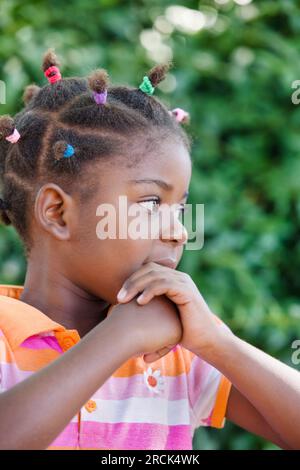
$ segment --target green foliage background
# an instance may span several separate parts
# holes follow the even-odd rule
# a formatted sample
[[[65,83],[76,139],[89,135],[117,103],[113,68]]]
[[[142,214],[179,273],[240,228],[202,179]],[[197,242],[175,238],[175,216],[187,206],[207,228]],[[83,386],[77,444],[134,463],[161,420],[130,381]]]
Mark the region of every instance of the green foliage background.
[[[33,0],[1,0],[0,5],[0,79],[6,83],[6,104],[1,104],[1,113],[16,113],[22,106],[23,87],[32,82],[42,85],[46,83],[41,70],[41,57],[47,47],[54,47],[61,58],[63,76],[86,76],[89,71],[100,66],[108,69],[112,83],[138,85],[145,72],[171,51],[174,63],[169,79],[155,93],[171,107],[182,107],[190,112],[191,120],[189,130],[194,140],[192,155],[194,163],[190,202],[205,203],[205,239],[203,250],[185,252],[179,268],[190,273],[211,307],[240,337],[291,365],[292,341],[300,337],[299,269],[300,265],[300,248],[298,242],[300,206],[299,191],[300,162],[299,157],[299,141],[300,108],[291,102],[292,82],[300,78],[298,54],[300,43],[300,16],[297,1],[291,0],[244,2],[240,0],[196,1],[129,1],[113,0],[95,1],[73,0],[68,2]],[[199,428],[194,437],[194,449],[271,449],[275,446],[240,429],[228,422],[223,430]],[[0,226],[0,283],[23,284],[26,267],[21,244],[13,228]],[[206,26],[194,34],[180,26],[181,15],[177,14],[172,26],[170,6],[181,6],[204,13]]]

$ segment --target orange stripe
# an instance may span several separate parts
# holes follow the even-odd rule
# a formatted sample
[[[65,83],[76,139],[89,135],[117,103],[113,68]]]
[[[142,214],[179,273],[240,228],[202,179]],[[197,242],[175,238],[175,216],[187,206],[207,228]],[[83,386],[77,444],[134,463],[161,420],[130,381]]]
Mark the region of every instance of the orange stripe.
[[[26,371],[30,371],[34,372],[45,366],[51,362],[56,359],[61,355],[59,352],[52,349],[37,350],[33,350],[28,348],[24,348],[20,347],[14,351],[14,357],[19,369]]]
[[[225,425],[225,416],[227,404],[232,383],[224,376],[222,376],[219,387],[215,404],[214,409],[211,420],[211,427],[221,428]]]
[[[15,364],[19,369],[29,371],[36,371],[41,367],[46,365],[53,360],[57,358],[60,354],[56,351],[50,348],[46,348],[42,350],[36,350],[28,348],[19,347],[13,353],[5,337],[0,337],[0,362],[10,364]]]
[[[151,367],[152,369],[157,368],[162,368],[163,375],[176,377],[181,374],[189,374],[192,362],[197,355],[181,347],[175,351],[169,353],[161,359],[148,364],[144,362],[142,356],[138,358],[131,358],[121,365],[111,376],[116,378],[129,377],[138,374],[143,374],[146,368]],[[60,353],[52,349],[36,350],[20,347],[12,353],[6,342],[5,337],[0,337],[0,351],[2,350],[1,358],[2,362],[12,363],[16,363],[19,369],[34,372],[45,366],[60,356]],[[162,367],[162,360],[164,363]]]
[[[163,375],[168,376],[177,376],[181,374],[188,374],[190,370],[192,361],[196,355],[189,351],[184,348],[180,347],[175,351],[169,353],[161,359],[158,360],[151,363],[146,363],[141,356],[137,358],[131,358],[118,368],[112,375],[112,377],[130,377],[136,374],[143,374],[146,368],[151,367],[152,369],[157,368],[161,368]]]

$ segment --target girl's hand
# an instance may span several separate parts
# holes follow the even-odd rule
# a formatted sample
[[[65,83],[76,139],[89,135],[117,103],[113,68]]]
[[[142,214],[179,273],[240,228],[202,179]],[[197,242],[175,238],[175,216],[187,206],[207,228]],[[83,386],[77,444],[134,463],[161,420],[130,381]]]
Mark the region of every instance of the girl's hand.
[[[145,362],[154,362],[170,352],[181,340],[183,331],[179,313],[173,302],[169,300],[166,296],[163,295],[153,298],[149,304],[142,305],[138,305],[135,298],[125,303],[115,305],[109,315],[108,319],[114,323],[114,331],[125,331],[125,337],[130,338],[130,348],[132,351],[132,356],[138,357],[142,355]]]
[[[217,318],[212,313],[200,293],[196,285],[188,274],[161,265],[153,262],[144,265],[127,279],[124,284],[117,297],[119,303],[126,303],[134,298],[137,294],[142,293],[136,300],[141,305],[147,304],[154,296],[165,295],[175,303],[178,309],[183,329],[183,335],[180,344],[185,348],[201,356],[205,359],[206,352],[215,345],[217,340],[219,327]]]

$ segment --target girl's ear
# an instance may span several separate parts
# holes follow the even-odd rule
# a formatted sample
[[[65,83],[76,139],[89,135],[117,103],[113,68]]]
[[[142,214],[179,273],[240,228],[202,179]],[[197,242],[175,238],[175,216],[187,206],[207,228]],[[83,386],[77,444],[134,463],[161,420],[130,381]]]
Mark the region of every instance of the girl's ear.
[[[74,199],[64,191],[57,185],[53,183],[47,183],[41,187],[36,197],[34,211],[37,224],[50,233],[59,240],[69,240],[71,237],[72,219],[75,215],[74,208]]]

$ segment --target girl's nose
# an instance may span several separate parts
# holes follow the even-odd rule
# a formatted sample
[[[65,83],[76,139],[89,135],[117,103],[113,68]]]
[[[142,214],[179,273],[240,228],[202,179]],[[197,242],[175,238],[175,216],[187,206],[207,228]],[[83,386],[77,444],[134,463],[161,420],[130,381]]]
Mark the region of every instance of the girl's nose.
[[[166,214],[162,217],[161,236],[162,241],[173,241],[181,245],[186,244],[188,239],[188,233],[185,227],[181,222],[176,214],[176,211],[169,211],[169,218]]]

